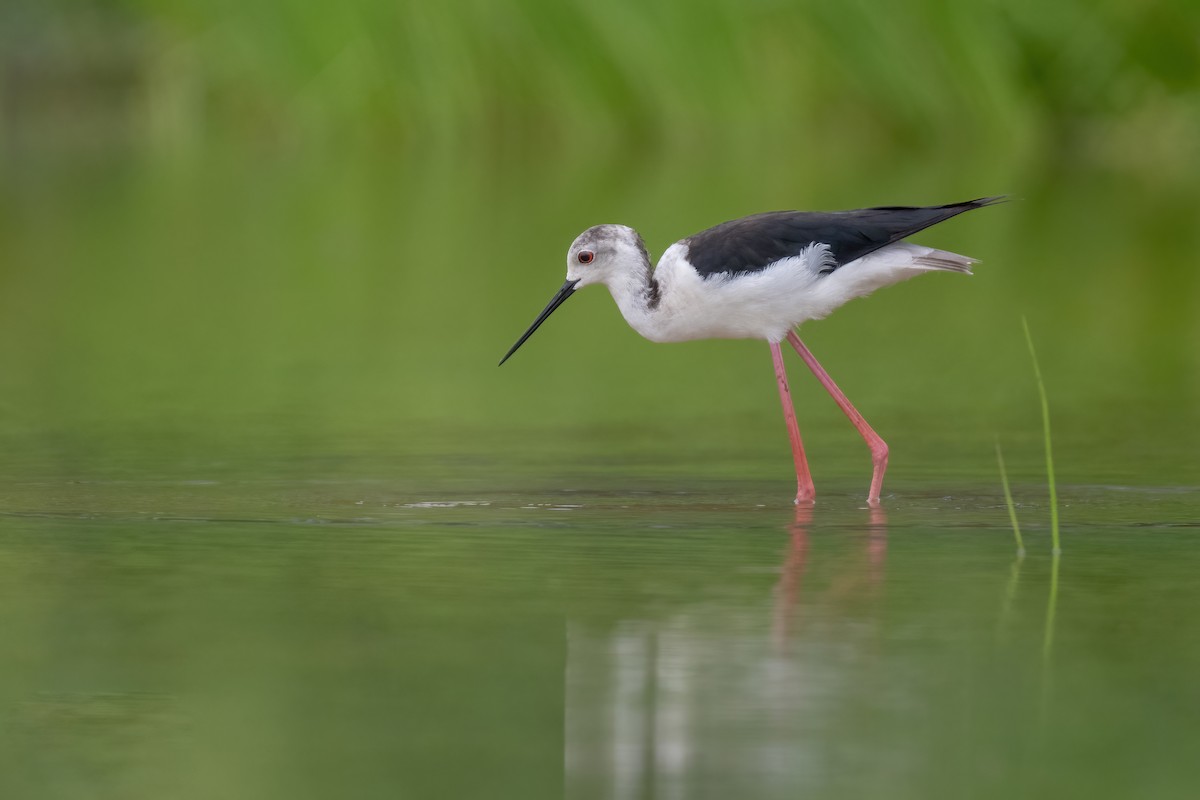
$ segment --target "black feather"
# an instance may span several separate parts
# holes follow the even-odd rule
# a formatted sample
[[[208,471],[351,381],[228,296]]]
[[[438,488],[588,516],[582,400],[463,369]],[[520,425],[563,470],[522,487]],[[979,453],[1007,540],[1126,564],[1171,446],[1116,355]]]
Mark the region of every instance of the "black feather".
[[[781,259],[798,255],[809,246],[820,242],[830,247],[835,269],[963,212],[1003,201],[1004,197],[989,197],[948,205],[924,207],[880,207],[838,212],[810,212],[788,211],[762,213],[723,223],[687,238],[688,259],[701,277],[756,272]]]

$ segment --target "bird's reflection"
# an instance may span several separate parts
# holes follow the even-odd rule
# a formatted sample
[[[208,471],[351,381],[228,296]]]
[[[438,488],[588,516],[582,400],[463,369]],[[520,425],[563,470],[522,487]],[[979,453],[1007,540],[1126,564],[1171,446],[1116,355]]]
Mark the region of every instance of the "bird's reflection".
[[[794,788],[798,776],[813,775],[823,743],[811,737],[820,720],[837,713],[854,693],[856,671],[868,669],[878,656],[871,611],[886,579],[887,519],[881,507],[849,520],[835,512],[801,505],[780,532],[787,534],[773,598],[765,594],[772,584],[764,582],[749,596],[721,595],[652,607],[605,623],[572,621],[567,628],[564,764],[567,797],[690,797],[701,783],[714,751],[727,769],[753,774],[755,782]],[[775,757],[786,750],[785,762]]]
[[[808,564],[814,508],[811,504],[797,505],[793,521],[789,528],[789,542],[777,586],[773,632],[773,640],[777,649],[785,648],[800,626],[802,584]],[[840,573],[833,578],[826,592],[834,601],[849,595],[860,601],[874,597],[884,582],[887,547],[887,513],[880,505],[874,504],[869,509],[869,515],[865,528],[866,536],[864,557],[865,569],[856,568]]]
[[[786,642],[792,628],[796,623],[797,603],[806,569],[813,509],[812,504],[800,504],[796,506],[795,518],[790,529],[790,544],[784,561],[776,591],[775,615],[773,629],[773,638],[777,648],[781,648]]]
[[[886,512],[880,505],[876,504],[870,508],[870,518],[868,528],[868,562],[870,570],[869,576],[873,586],[877,587],[882,585],[887,551],[887,521]]]

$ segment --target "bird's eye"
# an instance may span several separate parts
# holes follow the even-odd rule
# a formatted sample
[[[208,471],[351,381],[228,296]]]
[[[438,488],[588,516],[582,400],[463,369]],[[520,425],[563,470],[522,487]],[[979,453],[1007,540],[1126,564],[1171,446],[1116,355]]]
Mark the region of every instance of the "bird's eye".
[[[577,255],[577,259],[580,264],[589,264],[594,260],[595,256],[594,252],[589,250],[582,250]]]

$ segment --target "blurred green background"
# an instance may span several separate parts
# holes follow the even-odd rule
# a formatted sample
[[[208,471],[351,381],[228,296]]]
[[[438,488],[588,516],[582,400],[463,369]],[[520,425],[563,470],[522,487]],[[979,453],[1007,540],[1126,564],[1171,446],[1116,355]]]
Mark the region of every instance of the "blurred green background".
[[[673,773],[692,796],[794,796],[797,785],[833,796],[955,797],[1192,795],[1196,663],[1195,488],[1200,481],[1200,15],[1194,2],[866,0],[471,1],[9,0],[0,5],[0,630],[0,793],[14,797],[561,796],[590,797],[627,775],[605,760],[631,742],[603,726],[668,707],[694,715],[644,762],[690,741],[694,771]],[[639,228],[652,251],[722,220],[765,210],[943,203],[1003,193],[1013,202],[958,217],[916,240],[982,259],[973,278],[932,274],[855,302],[803,330],[804,339],[893,449],[882,520],[864,518],[868,455],[833,403],[793,358],[792,386],[821,501],[811,526],[793,517],[791,463],[766,346],[748,341],[654,345],[636,336],[600,289],[577,296],[501,370],[495,364],[562,282],[568,243],[589,225],[616,221]],[[1067,543],[1056,646],[1046,560],[1014,566],[992,443],[1003,441],[1032,554],[1047,552],[1041,420],[1020,318],[1029,319],[1049,393]],[[621,692],[622,680],[662,669],[690,684],[663,683],[658,702]]]
[[[152,433],[184,447],[241,450],[276,433],[333,449],[352,435],[392,452],[439,433],[438,448],[554,426],[603,437],[629,429],[686,439],[709,424],[753,441],[782,436],[766,348],[747,341],[654,346],[629,331],[603,291],[582,294],[501,371],[494,364],[562,280],[566,245],[587,225],[619,221],[639,228],[655,255],[677,238],[729,218],[766,209],[938,203],[1007,192],[1015,202],[959,219],[917,239],[982,259],[975,279],[928,276],[855,303],[804,331],[811,347],[893,446],[954,426],[951,438],[990,464],[992,436],[1037,430],[1036,410],[1019,317],[1027,315],[1039,346],[1062,441],[1123,443],[1144,457],[1112,459],[1124,481],[1190,464],[1200,396],[1200,62],[1195,4],[1179,2],[661,2],[263,3],[256,2],[7,2],[0,13],[0,430],[34,448],[52,435],[113,446]],[[853,448],[836,409],[796,371],[802,429]]]

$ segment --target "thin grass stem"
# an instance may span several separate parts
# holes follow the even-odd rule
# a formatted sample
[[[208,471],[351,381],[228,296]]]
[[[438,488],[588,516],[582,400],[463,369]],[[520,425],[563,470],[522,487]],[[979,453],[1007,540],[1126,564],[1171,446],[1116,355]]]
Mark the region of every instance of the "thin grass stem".
[[[1023,558],[1026,552],[1024,546],[1013,499],[1000,445],[997,440],[996,445],[996,451],[1004,495],[1011,524],[1016,542],[1018,559]]]
[[[1059,518],[1055,475],[1052,452],[1050,420],[1047,396],[1034,345],[1027,321],[1022,317],[1023,328],[1033,364],[1041,405],[1044,435],[1044,440],[1050,501],[1052,543],[1053,553],[1058,556],[1061,552],[1059,529]]]

